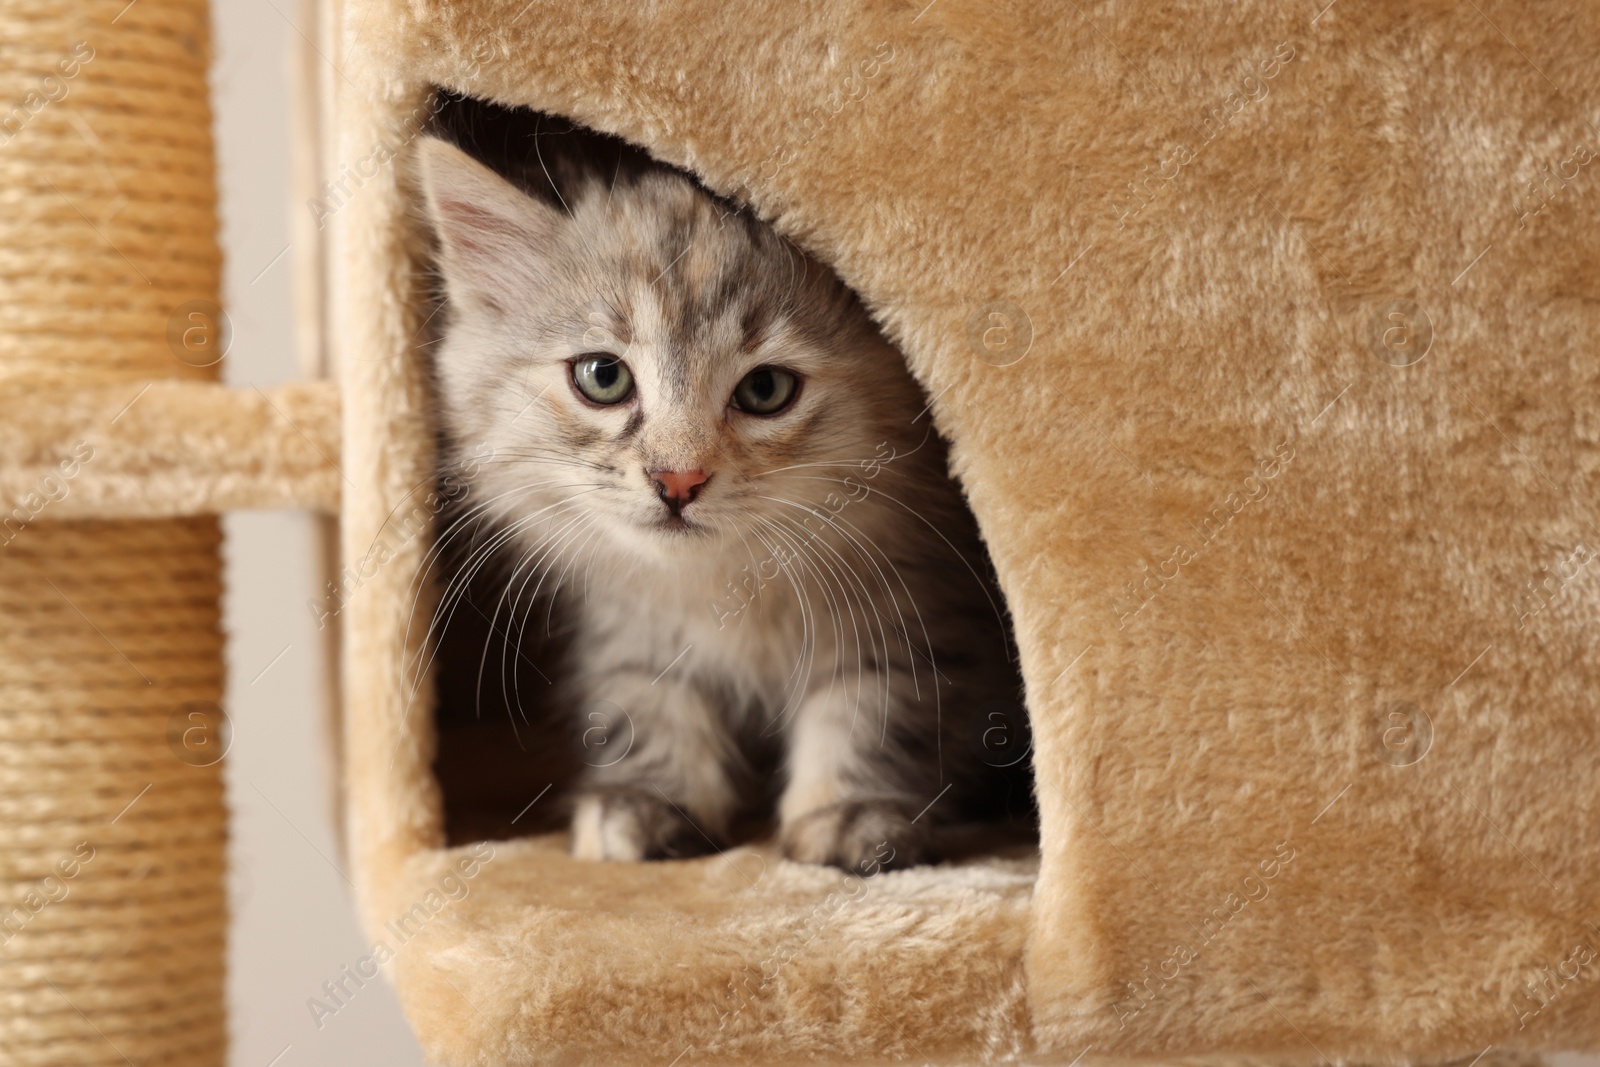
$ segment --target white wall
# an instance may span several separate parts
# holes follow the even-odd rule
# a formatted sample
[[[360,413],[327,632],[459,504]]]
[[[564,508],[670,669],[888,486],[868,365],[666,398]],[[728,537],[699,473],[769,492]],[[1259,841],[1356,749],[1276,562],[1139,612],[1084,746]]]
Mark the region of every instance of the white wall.
[[[313,568],[316,530],[308,514],[250,511],[226,516],[228,710],[235,728],[225,773],[232,819],[230,899],[233,911],[228,988],[232,1043],[229,1063],[241,1067],[419,1066],[424,1060],[388,986],[370,982],[319,1027],[307,1003],[340,968],[369,952],[357,925],[334,834],[321,643],[306,601],[317,593]],[[293,253],[279,256],[291,239],[290,47],[298,38],[288,20],[300,14],[292,0],[214,0],[215,61],[213,80],[225,262],[225,300],[234,328],[233,346],[223,364],[229,385],[268,387],[298,377],[292,302]]]

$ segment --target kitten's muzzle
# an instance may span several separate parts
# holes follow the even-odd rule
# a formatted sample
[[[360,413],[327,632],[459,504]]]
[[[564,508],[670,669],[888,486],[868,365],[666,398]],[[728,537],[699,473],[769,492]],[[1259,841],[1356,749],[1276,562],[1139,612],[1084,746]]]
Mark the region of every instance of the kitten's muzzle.
[[[685,506],[695,500],[712,477],[702,469],[678,470],[650,469],[645,472],[656,485],[659,496],[675,517]]]

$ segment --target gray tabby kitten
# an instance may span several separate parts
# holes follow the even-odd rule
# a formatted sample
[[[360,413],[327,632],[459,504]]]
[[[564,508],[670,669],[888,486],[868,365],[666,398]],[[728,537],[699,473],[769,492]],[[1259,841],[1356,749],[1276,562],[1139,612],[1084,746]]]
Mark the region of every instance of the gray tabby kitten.
[[[560,203],[534,197],[443,139],[419,142],[421,179],[449,312],[435,355],[442,427],[460,462],[481,455],[470,498],[518,556],[513,582],[550,578],[573,621],[566,702],[580,731],[593,707],[620,707],[629,725],[626,756],[586,770],[573,804],[572,849],[579,858],[629,860],[689,855],[730,842],[737,818],[774,794],[781,849],[791,859],[862,869],[913,864],[934,854],[934,827],[968,815],[992,778],[971,742],[975,709],[1019,692],[980,543],[916,384],[847,288],[766,226],[728,208],[667,166],[573,176]],[[776,747],[782,766],[768,773],[761,755]]]

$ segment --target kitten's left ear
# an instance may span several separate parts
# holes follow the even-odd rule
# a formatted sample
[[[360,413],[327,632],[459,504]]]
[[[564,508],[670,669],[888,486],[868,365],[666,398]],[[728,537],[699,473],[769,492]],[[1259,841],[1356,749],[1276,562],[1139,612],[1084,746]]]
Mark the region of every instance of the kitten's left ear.
[[[567,218],[557,209],[530,196],[458,148],[438,138],[429,137],[418,141],[420,172],[428,213],[441,241],[441,266],[451,300],[501,312],[527,298],[530,291],[548,283],[547,263]]]

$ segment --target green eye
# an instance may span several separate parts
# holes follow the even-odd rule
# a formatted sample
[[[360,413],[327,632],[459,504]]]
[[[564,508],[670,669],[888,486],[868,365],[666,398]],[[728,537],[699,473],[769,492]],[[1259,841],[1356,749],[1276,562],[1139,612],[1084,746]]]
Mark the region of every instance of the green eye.
[[[745,376],[736,387],[733,394],[733,403],[741,410],[751,414],[764,415],[776,414],[790,404],[797,392],[798,380],[794,374],[776,367],[759,367]]]
[[[572,380],[581,394],[592,402],[603,405],[612,405],[622,402],[632,395],[634,384],[631,372],[626,364],[612,356],[602,355],[592,355],[579,358],[571,366]]]

